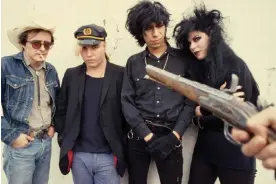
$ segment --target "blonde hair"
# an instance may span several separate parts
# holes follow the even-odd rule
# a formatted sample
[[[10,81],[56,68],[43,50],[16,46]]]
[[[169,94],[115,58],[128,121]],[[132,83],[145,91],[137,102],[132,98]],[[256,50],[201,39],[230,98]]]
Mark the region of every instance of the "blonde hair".
[[[79,56],[81,52],[82,48],[81,44],[80,46],[78,42],[77,41],[74,48],[74,52],[75,56]]]

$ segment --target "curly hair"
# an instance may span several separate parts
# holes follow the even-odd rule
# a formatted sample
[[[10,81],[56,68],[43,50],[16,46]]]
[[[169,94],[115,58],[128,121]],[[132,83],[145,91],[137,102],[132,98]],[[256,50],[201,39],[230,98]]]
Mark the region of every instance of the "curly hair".
[[[209,43],[207,55],[204,60],[209,69],[209,73],[211,80],[213,84],[217,83],[217,79],[222,78],[225,76],[227,68],[225,66],[223,62],[223,55],[225,51],[229,53],[233,53],[232,49],[228,46],[224,38],[225,34],[223,27],[223,20],[224,18],[219,10],[215,10],[207,11],[205,4],[195,8],[193,13],[195,14],[187,17],[184,17],[182,21],[175,26],[173,33],[173,37],[175,38],[176,44],[184,53],[192,55],[191,51],[190,53],[188,38],[190,32],[194,31],[198,31],[206,33],[209,37]]]
[[[166,28],[167,27],[170,19],[170,15],[165,7],[159,2],[151,2],[146,0],[142,1],[141,1],[133,7],[129,9],[128,10],[127,20],[125,26],[126,28],[129,32],[137,41],[140,47],[144,46],[145,42],[143,35],[144,31],[153,23],[160,24],[164,24]]]

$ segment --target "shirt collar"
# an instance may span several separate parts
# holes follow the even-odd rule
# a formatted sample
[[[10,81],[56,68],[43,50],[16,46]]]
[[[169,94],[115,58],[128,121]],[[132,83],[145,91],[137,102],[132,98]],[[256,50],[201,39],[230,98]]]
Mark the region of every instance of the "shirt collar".
[[[177,54],[174,48],[172,48],[168,43],[168,45],[167,49],[163,55],[165,54],[166,55],[168,53],[173,56],[177,56]],[[148,49],[147,46],[144,51],[142,53],[142,58],[144,58],[149,55],[151,55],[151,54]]]

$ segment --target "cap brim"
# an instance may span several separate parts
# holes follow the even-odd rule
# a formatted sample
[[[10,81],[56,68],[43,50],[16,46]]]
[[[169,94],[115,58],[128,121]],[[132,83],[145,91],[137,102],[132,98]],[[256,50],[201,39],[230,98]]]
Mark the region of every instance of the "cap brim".
[[[78,40],[79,45],[98,45],[101,41],[100,40],[90,39],[84,39],[82,40]]]

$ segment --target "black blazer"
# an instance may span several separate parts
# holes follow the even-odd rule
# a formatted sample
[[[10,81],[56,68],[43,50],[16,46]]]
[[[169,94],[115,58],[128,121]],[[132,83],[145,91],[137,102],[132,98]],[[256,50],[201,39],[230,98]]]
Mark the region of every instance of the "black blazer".
[[[85,84],[86,66],[84,64],[76,67],[67,69],[63,78],[61,90],[57,98],[57,107],[56,114],[54,118],[54,124],[56,131],[58,134],[58,142],[61,148],[59,165],[60,169],[63,174],[68,174],[70,170],[72,158],[72,150],[80,132],[81,116]],[[124,72],[124,67],[119,66],[108,62],[106,68],[102,89],[100,103],[100,110],[101,114],[100,116],[101,126],[105,136],[116,158],[117,162],[116,167],[119,175],[123,176],[126,167],[126,163],[124,153],[124,138],[123,140],[125,125],[125,121],[121,109],[121,102],[120,97]],[[92,129],[90,133],[94,133]]]

